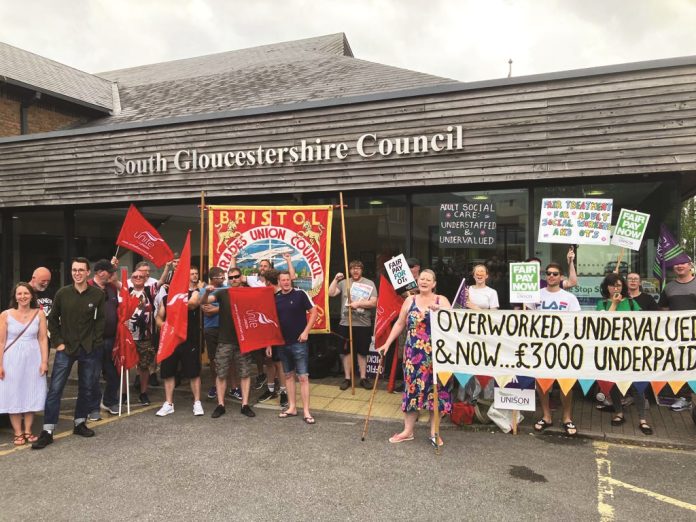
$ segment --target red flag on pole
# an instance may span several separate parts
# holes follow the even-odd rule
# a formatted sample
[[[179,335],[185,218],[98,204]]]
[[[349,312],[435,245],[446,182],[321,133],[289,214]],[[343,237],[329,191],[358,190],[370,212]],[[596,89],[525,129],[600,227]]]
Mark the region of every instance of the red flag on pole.
[[[118,320],[113,352],[113,361],[119,374],[122,368],[128,370],[136,366],[139,361],[139,358],[131,332],[128,326],[128,322],[138,305],[139,301],[137,297],[130,295],[127,284],[127,269],[121,269],[121,288],[119,291]]]
[[[169,261],[173,259],[173,254],[170,248],[158,232],[142,215],[133,204],[131,204],[116,242],[117,245],[122,246],[139,254],[153,262],[156,266],[160,267]]]
[[[375,330],[374,334],[375,338],[375,346],[382,346],[386,341],[389,335],[393,321],[397,318],[402,306],[404,302],[403,298],[397,294],[388,279],[384,275],[380,275],[380,281],[379,292],[376,310]]]
[[[275,301],[273,287],[252,288],[244,287],[233,287],[228,289],[231,306],[231,311],[240,346],[240,351],[244,353],[274,345],[284,345],[285,341],[280,328]]]
[[[172,355],[176,347],[186,340],[188,323],[188,293],[190,270],[190,231],[189,229],[181,255],[179,263],[174,273],[167,297],[166,312],[166,319],[160,333],[160,341],[157,356],[158,363]]]

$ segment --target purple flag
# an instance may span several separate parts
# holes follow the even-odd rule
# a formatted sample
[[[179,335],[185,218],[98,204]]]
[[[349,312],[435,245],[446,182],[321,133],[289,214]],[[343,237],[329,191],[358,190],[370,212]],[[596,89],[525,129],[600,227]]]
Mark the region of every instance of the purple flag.
[[[461,283],[452,303],[452,308],[466,308],[466,304],[468,300],[468,293],[466,284],[465,279],[462,279]]]
[[[661,224],[659,237],[655,261],[653,267],[653,273],[661,282],[661,287],[665,277],[665,270],[677,264],[692,262],[690,258],[665,225]]]

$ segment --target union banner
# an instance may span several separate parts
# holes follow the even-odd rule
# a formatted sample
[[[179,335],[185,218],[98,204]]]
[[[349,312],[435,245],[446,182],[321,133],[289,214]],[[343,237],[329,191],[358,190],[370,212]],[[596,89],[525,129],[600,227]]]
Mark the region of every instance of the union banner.
[[[328,333],[330,329],[328,314],[328,275],[331,239],[331,228],[333,207],[329,205],[316,206],[281,206],[275,207],[253,206],[208,206],[209,240],[209,266],[218,266],[228,271],[233,257],[244,276],[257,275],[257,267],[260,260],[269,259],[277,270],[288,270],[288,254],[297,276],[293,285],[306,291],[318,308],[319,314],[312,333]]]

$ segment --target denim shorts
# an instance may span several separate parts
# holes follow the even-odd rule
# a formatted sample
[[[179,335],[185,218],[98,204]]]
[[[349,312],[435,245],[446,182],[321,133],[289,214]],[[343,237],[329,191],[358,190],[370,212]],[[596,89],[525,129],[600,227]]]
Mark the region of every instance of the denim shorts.
[[[294,372],[299,376],[303,376],[308,375],[308,346],[306,342],[305,343],[297,342],[298,343],[288,344],[282,347],[279,351],[280,358],[282,362],[284,371],[287,374]]]

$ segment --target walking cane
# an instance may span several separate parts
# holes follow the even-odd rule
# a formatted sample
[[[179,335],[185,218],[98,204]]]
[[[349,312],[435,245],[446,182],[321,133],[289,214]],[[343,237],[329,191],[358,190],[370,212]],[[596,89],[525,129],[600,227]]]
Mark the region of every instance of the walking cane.
[[[382,367],[384,359],[384,355],[380,354],[380,358],[378,366],[377,373],[373,386],[369,403],[367,416],[366,416],[364,428],[361,439],[361,441],[365,441],[365,439],[368,429],[368,425],[371,413],[372,407],[376,392],[379,377],[382,371]]]

